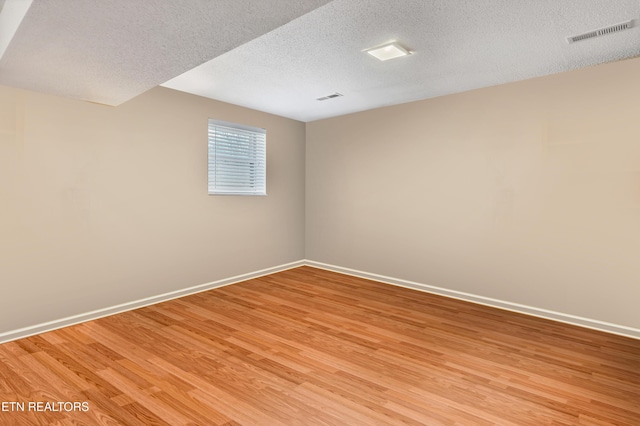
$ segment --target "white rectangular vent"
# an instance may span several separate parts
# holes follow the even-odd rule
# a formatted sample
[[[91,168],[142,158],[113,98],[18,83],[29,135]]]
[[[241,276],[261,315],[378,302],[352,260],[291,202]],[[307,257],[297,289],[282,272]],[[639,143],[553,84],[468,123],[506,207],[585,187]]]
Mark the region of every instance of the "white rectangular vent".
[[[623,22],[618,24],[603,28],[595,30],[585,33],[569,37],[567,37],[567,42],[572,43],[589,39],[606,35],[618,32],[629,29],[634,27],[634,19],[629,21]]]
[[[325,96],[316,99],[319,101],[323,101],[325,100],[334,98],[343,96],[342,94],[335,92],[335,93]]]

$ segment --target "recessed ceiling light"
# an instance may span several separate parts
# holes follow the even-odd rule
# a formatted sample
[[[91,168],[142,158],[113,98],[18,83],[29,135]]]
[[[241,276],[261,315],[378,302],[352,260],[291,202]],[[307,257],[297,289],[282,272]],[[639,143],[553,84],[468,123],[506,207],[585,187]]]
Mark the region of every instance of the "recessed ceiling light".
[[[384,61],[395,58],[410,55],[412,52],[403,47],[395,41],[393,41],[383,45],[368,49],[365,50],[365,51],[379,60]]]

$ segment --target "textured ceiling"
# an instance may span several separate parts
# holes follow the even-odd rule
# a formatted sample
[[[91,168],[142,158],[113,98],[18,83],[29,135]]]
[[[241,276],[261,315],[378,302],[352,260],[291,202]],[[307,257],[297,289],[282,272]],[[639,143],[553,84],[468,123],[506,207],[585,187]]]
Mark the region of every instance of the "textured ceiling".
[[[168,82],[164,86],[305,121],[309,121],[367,109],[422,99],[540,76],[640,55],[640,26],[618,33],[570,44],[567,37],[640,17],[640,0],[402,0],[335,0],[283,26],[212,60]],[[398,40],[416,53],[408,57],[379,62],[361,51],[393,39]],[[319,102],[315,99],[338,91],[345,96]]]
[[[112,105],[117,105],[188,70],[239,46],[324,4],[330,0],[95,0],[36,0],[32,4],[0,62],[0,84]]]
[[[570,44],[567,37],[640,17],[640,0],[332,0],[58,0],[34,0],[0,62],[0,84],[115,106],[157,85],[164,86],[305,121],[500,84],[640,55],[640,24],[627,31]],[[407,57],[380,63],[362,50],[395,39],[416,53]],[[344,96],[320,102],[315,99],[336,92]],[[23,0],[0,0],[1,5]]]

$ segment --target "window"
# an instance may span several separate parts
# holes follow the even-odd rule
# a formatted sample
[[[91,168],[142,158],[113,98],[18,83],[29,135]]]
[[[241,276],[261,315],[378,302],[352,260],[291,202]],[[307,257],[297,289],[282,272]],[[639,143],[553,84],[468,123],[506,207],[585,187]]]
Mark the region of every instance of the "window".
[[[208,126],[208,193],[218,195],[266,195],[266,130],[217,120],[209,119]]]

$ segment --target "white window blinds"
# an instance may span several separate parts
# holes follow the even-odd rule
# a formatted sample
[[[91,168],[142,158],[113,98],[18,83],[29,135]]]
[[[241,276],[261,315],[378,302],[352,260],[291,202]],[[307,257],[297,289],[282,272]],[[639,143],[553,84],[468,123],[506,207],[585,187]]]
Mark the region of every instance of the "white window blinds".
[[[266,195],[266,130],[212,119],[208,120],[208,194],[237,195]]]

